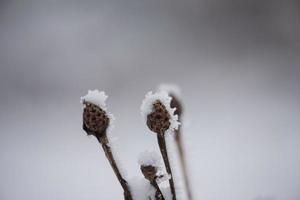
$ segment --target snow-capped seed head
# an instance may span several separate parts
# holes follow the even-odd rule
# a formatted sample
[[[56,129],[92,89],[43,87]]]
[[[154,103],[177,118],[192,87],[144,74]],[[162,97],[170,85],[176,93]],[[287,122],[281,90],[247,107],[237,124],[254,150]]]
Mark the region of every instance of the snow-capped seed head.
[[[142,103],[141,108],[141,113],[145,120],[145,121],[150,129],[155,132],[162,132],[169,131],[171,132],[178,129],[178,127],[180,124],[178,121],[178,115],[173,114],[175,113],[176,108],[171,108],[171,103],[172,97],[168,95],[169,94],[165,91],[155,92],[157,93],[148,92],[146,95]],[[165,117],[161,119],[159,120],[153,120],[156,118],[153,116],[157,116],[158,118],[163,117]],[[164,111],[162,112],[158,112],[156,108],[160,108],[159,110]],[[163,120],[162,119],[165,119],[168,118],[168,122]],[[155,114],[160,113],[160,116]],[[160,128],[163,126],[163,127],[162,131]],[[165,128],[168,127],[167,129]]]
[[[85,106],[84,108],[83,115],[83,128],[87,133],[89,135],[93,135],[97,137],[99,137],[106,133],[106,129],[108,128],[109,123],[109,119],[105,111],[98,106],[92,103],[87,102],[83,102]]]
[[[150,182],[155,181],[157,172],[157,168],[156,167],[151,165],[145,166],[141,165],[143,166],[140,167],[143,174],[146,179],[150,181]]]
[[[159,134],[163,134],[169,129],[170,125],[170,116],[165,106],[158,100],[153,104],[153,112],[149,113],[147,117],[147,125],[151,131],[152,131]]]

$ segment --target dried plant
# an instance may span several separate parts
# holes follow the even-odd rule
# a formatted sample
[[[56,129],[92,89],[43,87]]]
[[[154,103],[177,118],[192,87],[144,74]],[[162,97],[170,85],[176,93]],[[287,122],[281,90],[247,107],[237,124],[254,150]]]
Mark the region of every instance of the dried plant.
[[[157,138],[159,147],[163,158],[167,173],[171,175],[171,177],[169,181],[172,194],[172,200],[176,200],[176,192],[174,184],[174,180],[172,174],[172,172],[168,155],[165,138],[165,132],[169,129],[170,125],[170,116],[164,105],[159,101],[156,101],[153,105],[153,109],[154,111],[147,116],[147,125],[151,131],[157,133]]]
[[[128,183],[122,175],[111,148],[110,138],[108,137],[111,123],[111,115],[106,110],[105,101],[107,97],[104,93],[97,90],[93,91],[89,91],[88,95],[82,98],[82,102],[84,106],[83,113],[83,128],[87,134],[95,136],[101,145],[110,164],[114,172],[124,191],[124,200],[141,200],[141,198],[145,199],[166,200],[177,200],[176,192],[172,170],[176,166],[172,166],[169,157],[168,148],[166,144],[166,135],[170,136],[174,133],[177,146],[185,180],[185,183],[189,200],[192,200],[192,197],[188,179],[183,145],[181,137],[180,122],[182,114],[182,105],[175,95],[165,92],[152,94],[152,92],[148,93],[142,104],[141,108],[147,125],[150,130],[156,134],[157,140],[161,155],[157,158],[152,154],[144,156],[141,162],[139,161],[141,171],[143,174],[145,179],[149,181],[149,187],[155,190],[155,193],[144,191],[145,193],[137,197],[133,186],[132,188],[134,192],[131,191]],[[163,180],[168,180],[169,182],[168,186],[171,192],[166,192],[170,195],[164,195],[159,185]],[[167,174],[162,174],[162,167],[157,164],[157,160],[160,160],[161,156],[164,163],[164,167]]]
[[[105,111],[99,107],[99,106],[85,100],[83,100],[84,107],[83,116],[83,128],[86,132],[88,135],[92,135],[96,137],[100,144],[101,144],[106,156],[109,161],[111,166],[121,185],[124,191],[124,199],[127,200],[132,200],[132,196],[127,182],[122,176],[118,167],[110,146],[109,141],[107,135],[107,130],[109,125],[110,119]]]

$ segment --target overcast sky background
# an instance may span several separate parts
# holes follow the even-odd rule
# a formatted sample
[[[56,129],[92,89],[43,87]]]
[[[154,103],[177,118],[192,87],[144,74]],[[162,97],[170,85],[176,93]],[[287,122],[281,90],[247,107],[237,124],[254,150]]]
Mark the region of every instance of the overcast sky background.
[[[176,83],[182,88],[185,111],[184,137],[186,142],[189,165],[196,200],[300,200],[300,194],[300,44],[300,3],[296,0],[255,0],[251,1],[245,0],[158,0],[40,1],[7,1],[0,2],[0,161],[0,200],[65,200],[100,199],[111,200],[122,199],[121,189],[95,139],[87,136],[82,129],[82,112],[79,98],[91,89],[105,90],[109,96],[108,107],[117,118],[113,134],[119,137],[119,153],[130,176],[140,176],[137,155],[147,148],[157,148],[155,137],[146,127],[141,118],[139,108],[146,92],[154,90],[159,83]]]

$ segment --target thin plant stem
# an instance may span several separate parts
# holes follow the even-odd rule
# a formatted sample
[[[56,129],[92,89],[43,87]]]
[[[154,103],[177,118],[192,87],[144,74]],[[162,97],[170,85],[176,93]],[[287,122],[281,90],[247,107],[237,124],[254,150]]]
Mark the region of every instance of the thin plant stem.
[[[162,192],[161,191],[156,181],[155,180],[150,182],[152,186],[156,189],[156,193],[155,196],[156,200],[165,200],[165,199]]]
[[[176,200],[176,194],[172,172],[170,165],[170,164],[167,151],[165,138],[165,134],[157,134],[157,137],[160,150],[163,158],[167,173],[171,175],[171,178],[169,180],[170,187],[172,195],[172,200]]]
[[[191,200],[193,199],[191,190],[189,182],[189,177],[187,171],[187,166],[186,162],[184,149],[183,144],[183,142],[181,138],[181,130],[179,126],[178,130],[175,130],[175,139],[179,153],[180,162],[182,167],[182,170],[184,178],[185,186],[187,191],[188,199]]]
[[[106,156],[109,161],[112,168],[120,183],[124,191],[124,199],[127,200],[132,200],[132,196],[130,191],[129,188],[127,181],[123,178],[117,165],[110,147],[108,144],[108,139],[105,133],[103,136],[97,138],[100,144],[101,144]]]

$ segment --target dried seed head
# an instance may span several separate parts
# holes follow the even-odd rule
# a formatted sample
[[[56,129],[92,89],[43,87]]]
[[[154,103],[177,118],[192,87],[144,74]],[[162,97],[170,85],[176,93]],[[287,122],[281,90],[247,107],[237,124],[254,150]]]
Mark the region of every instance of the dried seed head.
[[[156,167],[151,165],[146,165],[148,166],[141,165],[141,167],[140,167],[143,174],[145,178],[151,182],[155,181],[155,180],[157,177],[157,169]]]
[[[109,119],[106,114],[106,112],[96,105],[88,102],[84,102],[85,106],[83,113],[83,128],[87,133],[89,135],[93,135],[97,137],[99,137],[106,133],[106,130],[109,124]]]
[[[182,113],[182,105],[180,101],[172,94],[169,95],[173,98],[172,99],[170,104],[171,108],[176,108],[176,110],[174,112],[175,115],[178,115],[179,119],[181,117]]]
[[[151,131],[155,132],[159,134],[164,134],[166,130],[168,130],[170,126],[170,116],[164,105],[158,100],[153,104],[153,109],[154,111],[147,116],[147,125]]]

